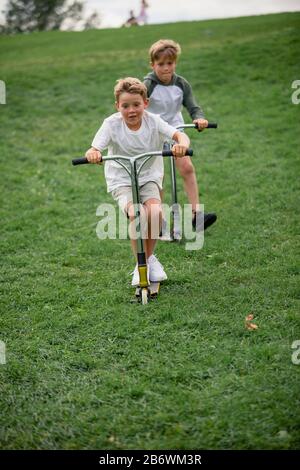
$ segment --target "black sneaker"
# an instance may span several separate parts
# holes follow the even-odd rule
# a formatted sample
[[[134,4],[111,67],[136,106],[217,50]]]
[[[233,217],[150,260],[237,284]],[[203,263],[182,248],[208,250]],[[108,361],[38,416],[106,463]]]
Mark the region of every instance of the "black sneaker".
[[[204,223],[204,230],[205,230],[214,223],[215,223],[217,219],[217,215],[214,213],[204,213],[204,217],[202,217],[202,214],[198,212],[199,216],[198,214],[197,218],[195,213],[192,220],[192,225],[194,230],[198,232],[203,231],[203,221]]]

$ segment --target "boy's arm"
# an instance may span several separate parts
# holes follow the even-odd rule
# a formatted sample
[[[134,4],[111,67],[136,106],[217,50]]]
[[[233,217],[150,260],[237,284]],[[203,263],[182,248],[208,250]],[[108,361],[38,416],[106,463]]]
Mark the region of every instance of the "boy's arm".
[[[92,163],[100,163],[102,162],[102,158],[101,151],[98,149],[106,149],[110,141],[110,133],[109,126],[105,120],[102,125],[98,131],[97,132],[92,142],[92,145],[90,149],[86,152],[85,156],[91,164]]]
[[[199,131],[208,126],[208,122],[205,118],[201,107],[197,103],[195,99],[193,94],[191,85],[185,80],[182,82],[183,92],[183,104],[187,109],[194,123],[197,124]]]
[[[175,157],[176,158],[185,156],[186,151],[189,147],[190,143],[190,140],[188,136],[182,132],[178,131],[176,131],[173,136],[172,139],[176,141],[177,143],[172,147],[172,151]]]

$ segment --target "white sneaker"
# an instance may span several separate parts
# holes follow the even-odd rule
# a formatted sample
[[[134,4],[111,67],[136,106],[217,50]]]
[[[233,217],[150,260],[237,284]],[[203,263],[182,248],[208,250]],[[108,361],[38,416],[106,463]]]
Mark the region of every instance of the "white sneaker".
[[[156,257],[155,255],[151,255],[148,259],[149,267],[149,277],[151,282],[160,282],[167,279],[167,276],[165,272],[163,267]]]
[[[130,274],[133,274],[132,282],[132,286],[136,287],[139,286],[140,282],[140,280],[138,268],[138,264],[136,264],[134,271]],[[149,281],[149,266],[147,263],[147,271],[148,283]]]

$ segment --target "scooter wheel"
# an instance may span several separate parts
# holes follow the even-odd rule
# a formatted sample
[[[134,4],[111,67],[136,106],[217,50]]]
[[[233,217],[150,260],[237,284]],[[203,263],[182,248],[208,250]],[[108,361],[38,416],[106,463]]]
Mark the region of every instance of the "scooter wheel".
[[[141,288],[141,296],[142,304],[144,305],[148,303],[148,290],[147,288],[143,288],[142,290]]]

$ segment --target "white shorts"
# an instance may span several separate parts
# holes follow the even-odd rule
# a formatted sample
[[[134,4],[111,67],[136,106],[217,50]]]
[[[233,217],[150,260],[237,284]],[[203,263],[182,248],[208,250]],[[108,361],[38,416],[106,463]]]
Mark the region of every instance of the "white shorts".
[[[116,189],[111,192],[113,198],[118,204],[122,211],[127,215],[126,209],[129,203],[133,202],[132,193],[132,186],[123,186]],[[152,199],[156,199],[159,201],[161,201],[160,193],[158,185],[154,182],[151,181],[144,184],[143,186],[139,187],[140,200],[143,205],[147,200]]]

